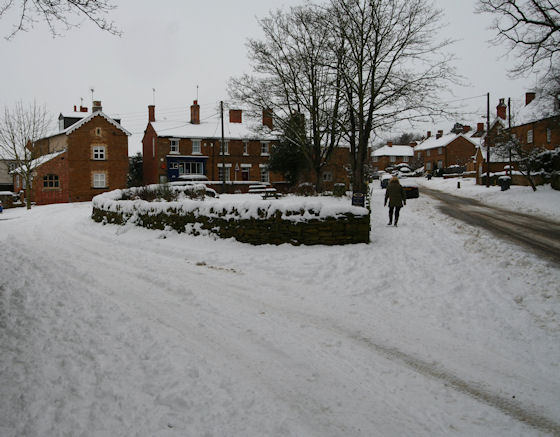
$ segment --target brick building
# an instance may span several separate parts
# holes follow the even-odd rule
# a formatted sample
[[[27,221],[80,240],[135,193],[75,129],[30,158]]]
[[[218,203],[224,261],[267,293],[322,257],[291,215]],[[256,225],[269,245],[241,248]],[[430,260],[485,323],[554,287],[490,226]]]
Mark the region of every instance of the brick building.
[[[262,182],[276,186],[284,184],[282,175],[268,171],[267,166],[270,149],[277,140],[272,131],[272,117],[269,111],[263,110],[261,121],[249,117],[239,109],[230,109],[224,116],[224,144],[222,150],[221,141],[221,122],[219,114],[201,119],[199,102],[195,100],[190,107],[190,119],[184,122],[156,120],[155,105],[148,105],[148,123],[142,140],[143,148],[143,172],[145,184],[165,183],[179,180],[183,177],[204,176],[219,185],[224,175],[228,191],[247,191],[249,185]]]
[[[371,159],[373,170],[383,170],[387,167],[403,163],[409,164],[412,160],[414,156],[414,148],[417,144],[416,142],[412,142],[408,145],[396,145],[389,141],[388,140],[387,145],[375,150],[371,154]]]
[[[88,201],[98,194],[103,192],[126,187],[128,171],[128,136],[131,134],[120,125],[120,121],[112,118],[102,112],[101,102],[95,101],[91,114],[83,107],[68,115],[59,114],[59,132],[38,140],[33,144],[34,152],[38,157],[31,166],[35,167],[32,184],[32,201],[41,204]],[[17,174],[17,169],[14,178],[14,191],[25,190],[23,177]]]
[[[451,132],[444,135],[443,130],[439,130],[435,136],[431,136],[431,131],[427,131],[427,137],[414,148],[414,158],[418,160],[424,164],[425,171],[429,172],[437,169],[446,168],[455,165],[465,166],[472,160],[479,142],[470,132],[470,126],[463,126],[461,133]]]

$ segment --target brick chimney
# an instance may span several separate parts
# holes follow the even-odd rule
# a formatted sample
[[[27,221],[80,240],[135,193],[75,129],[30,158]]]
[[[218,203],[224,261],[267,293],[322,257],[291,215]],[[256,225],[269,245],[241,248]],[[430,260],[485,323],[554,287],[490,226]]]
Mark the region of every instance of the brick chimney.
[[[484,130],[484,123],[482,122],[478,122],[477,125],[477,132],[483,132]]]
[[[502,118],[500,119],[506,120],[507,116],[507,105],[505,104],[505,100],[504,98],[500,98],[499,101],[499,103],[496,108],[497,112],[497,117]]]
[[[74,112],[77,112],[77,107],[78,106],[74,105]]]
[[[467,125],[463,125],[462,129],[462,133],[464,134],[468,133],[471,129],[471,127]]]
[[[263,126],[267,126],[268,128],[272,130],[273,128],[272,110],[270,109],[263,109],[262,116],[262,118]]]
[[[387,141],[387,146],[392,147],[393,143],[392,141]]]
[[[229,122],[232,123],[242,123],[242,110],[238,109],[230,109],[229,112]]]
[[[155,122],[155,105],[148,105],[148,121],[151,122]]]
[[[525,97],[525,105],[527,105],[531,103],[535,98],[536,97],[536,93],[534,92],[526,92]]]
[[[102,106],[101,101],[93,101],[92,108],[92,113],[99,112],[103,111],[102,110]]]
[[[431,136],[431,131],[427,131],[427,135],[426,138],[430,138]]]
[[[191,124],[200,124],[200,107],[197,100],[194,100],[192,105],[190,107],[191,121],[190,119]]]
[[[436,139],[438,139],[442,137],[443,135],[443,130],[438,130],[436,135]]]
[[[413,141],[409,143],[409,146],[413,148],[417,146],[417,142],[415,141]]]
[[[80,106],[80,112],[88,112],[88,108],[86,107]]]

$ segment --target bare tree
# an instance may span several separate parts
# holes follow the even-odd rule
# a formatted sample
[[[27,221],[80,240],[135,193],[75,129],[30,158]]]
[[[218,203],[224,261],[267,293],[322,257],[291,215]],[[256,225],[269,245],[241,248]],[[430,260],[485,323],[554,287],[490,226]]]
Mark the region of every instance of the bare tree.
[[[5,107],[3,113],[0,117],[0,157],[14,162],[16,166],[15,172],[25,181],[26,191],[26,198],[27,208],[31,209],[31,196],[33,176],[35,169],[38,166],[37,159],[40,155],[40,151],[35,146],[35,141],[45,136],[47,132],[50,123],[47,117],[47,111],[44,106],[40,106],[34,103],[26,107],[22,102],[18,102],[12,109]]]
[[[249,57],[252,63],[253,74],[231,79],[229,85],[230,96],[256,110],[269,108],[274,115],[275,128],[281,132],[283,139],[308,161],[307,167],[312,169],[316,178],[316,190],[321,191],[321,172],[331,157],[340,140],[339,120],[341,116],[339,109],[341,93],[341,75],[342,69],[340,52],[330,50],[332,35],[327,25],[327,12],[311,5],[291,8],[286,13],[280,10],[259,21],[265,36],[263,40],[252,40],[248,42]],[[292,129],[295,118],[299,120],[300,129]]]
[[[556,0],[479,0],[477,11],[481,13],[488,13],[494,15],[493,26],[497,32],[495,43],[506,43],[510,49],[515,51],[518,62],[511,72],[517,76],[537,70],[542,76],[547,77],[553,76],[558,77],[560,46],[560,1]]]
[[[337,44],[343,46],[344,57],[342,61],[343,130],[351,151],[352,161],[352,180],[354,193],[366,194],[367,188],[365,175],[368,147],[372,133],[386,129],[403,120],[417,120],[444,114],[445,110],[438,98],[440,92],[454,76],[454,70],[451,64],[452,56],[443,53],[443,49],[450,44],[450,40],[436,40],[437,32],[441,25],[441,12],[434,9],[427,0],[331,0],[330,10],[331,28],[335,31]]]
[[[116,7],[111,0],[3,0],[0,4],[0,20],[11,14],[15,17],[12,31],[5,39],[12,39],[19,31],[27,31],[39,22],[45,22],[48,26],[53,37],[59,35],[59,26],[66,30],[80,26],[79,19],[85,17],[101,29],[115,35],[121,34],[112,21],[108,20],[107,15]]]

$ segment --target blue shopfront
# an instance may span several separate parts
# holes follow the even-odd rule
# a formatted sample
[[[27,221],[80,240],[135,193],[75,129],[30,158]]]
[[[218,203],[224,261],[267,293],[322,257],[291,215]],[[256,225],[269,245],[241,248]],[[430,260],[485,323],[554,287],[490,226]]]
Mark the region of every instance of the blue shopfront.
[[[168,181],[172,182],[180,177],[178,176],[195,175],[206,175],[207,159],[209,158],[205,156],[189,156],[177,155],[171,156],[167,155],[167,171]]]

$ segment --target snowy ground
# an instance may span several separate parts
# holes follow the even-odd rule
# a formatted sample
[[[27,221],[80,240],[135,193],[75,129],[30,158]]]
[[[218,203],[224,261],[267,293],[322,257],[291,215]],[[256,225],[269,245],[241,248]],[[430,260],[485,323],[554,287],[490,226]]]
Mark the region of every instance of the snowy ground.
[[[4,210],[0,223],[0,436],[15,436],[437,436],[458,435],[527,436],[560,433],[560,268],[514,246],[440,214],[435,201],[425,196],[410,201],[402,211],[399,228],[387,227],[381,189],[373,188],[372,244],[337,247],[248,246],[239,242],[92,223],[90,203],[36,207],[31,210]]]
[[[418,183],[418,185],[447,192],[459,196],[473,198],[483,203],[524,213],[537,215],[560,222],[560,192],[551,188],[550,184],[538,186],[535,193],[531,187],[519,186],[513,186],[508,190],[504,191],[498,186],[485,187],[487,186],[476,185],[474,178],[455,178],[449,179],[437,178],[433,178],[429,181],[424,178],[412,178],[406,179]],[[460,188],[457,187],[457,182],[460,182]]]

